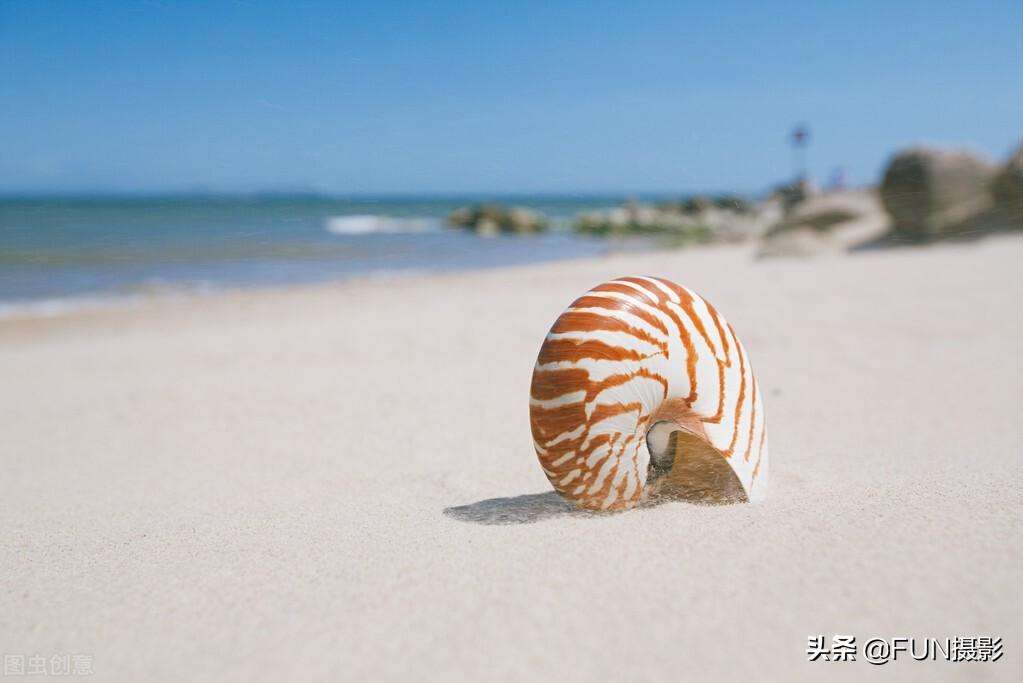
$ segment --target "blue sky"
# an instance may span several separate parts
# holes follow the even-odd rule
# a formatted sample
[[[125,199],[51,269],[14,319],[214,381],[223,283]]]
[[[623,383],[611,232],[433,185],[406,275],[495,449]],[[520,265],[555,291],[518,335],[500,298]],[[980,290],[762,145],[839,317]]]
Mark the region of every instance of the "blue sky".
[[[840,164],[854,183],[874,181],[892,150],[916,142],[965,146],[1001,158],[1023,137],[1023,2],[1003,2],[618,2],[289,2],[75,1],[0,0],[0,191],[131,191],[307,189],[346,193],[762,190],[790,174],[792,165],[785,134],[797,120],[811,124],[810,170],[821,180]]]

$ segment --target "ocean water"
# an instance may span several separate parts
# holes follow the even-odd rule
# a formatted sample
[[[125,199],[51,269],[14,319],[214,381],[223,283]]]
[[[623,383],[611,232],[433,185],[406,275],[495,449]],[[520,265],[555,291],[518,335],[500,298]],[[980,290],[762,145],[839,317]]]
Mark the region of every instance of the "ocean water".
[[[620,249],[642,248],[573,234],[567,227],[576,213],[615,206],[623,197],[500,197],[495,200],[540,211],[553,220],[555,229],[543,235],[484,237],[445,226],[444,219],[452,209],[488,198],[479,197],[346,199],[312,196],[256,196],[248,197],[154,197],[0,198],[0,306],[7,310],[29,304],[46,305],[69,300],[135,296],[154,291],[185,291],[322,281],[376,273],[453,270],[582,257]]]

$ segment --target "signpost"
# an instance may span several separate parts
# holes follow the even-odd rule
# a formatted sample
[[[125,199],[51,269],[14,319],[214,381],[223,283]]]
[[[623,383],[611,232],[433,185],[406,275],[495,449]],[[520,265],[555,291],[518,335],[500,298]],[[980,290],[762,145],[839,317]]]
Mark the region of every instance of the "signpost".
[[[790,135],[790,139],[793,149],[793,159],[795,176],[796,182],[801,182],[807,180],[806,160],[805,149],[809,142],[810,138],[810,130],[806,124],[800,123],[795,126]]]

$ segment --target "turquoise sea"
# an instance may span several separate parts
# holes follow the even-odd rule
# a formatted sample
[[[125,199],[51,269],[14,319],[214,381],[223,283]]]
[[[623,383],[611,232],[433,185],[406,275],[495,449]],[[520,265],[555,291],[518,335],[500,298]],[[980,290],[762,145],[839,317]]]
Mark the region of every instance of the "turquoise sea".
[[[153,291],[272,285],[320,281],[377,273],[433,271],[487,267],[594,255],[634,247],[573,234],[568,228],[576,213],[619,205],[626,197],[600,196],[409,197],[345,198],[308,195],[252,195],[248,196],[78,197],[0,197],[0,307],[83,298],[130,296]],[[484,200],[531,208],[552,218],[556,229],[542,235],[487,238],[445,226],[444,219],[453,208]]]

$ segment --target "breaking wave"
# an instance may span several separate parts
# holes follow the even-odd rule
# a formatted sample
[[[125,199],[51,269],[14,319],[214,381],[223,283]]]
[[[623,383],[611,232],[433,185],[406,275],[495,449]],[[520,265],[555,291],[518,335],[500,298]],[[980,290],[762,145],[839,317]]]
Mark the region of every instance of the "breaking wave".
[[[422,232],[437,228],[440,220],[433,218],[416,217],[412,218],[366,214],[358,215],[332,216],[326,219],[325,226],[328,232],[340,235],[352,235],[382,233],[403,233]]]

